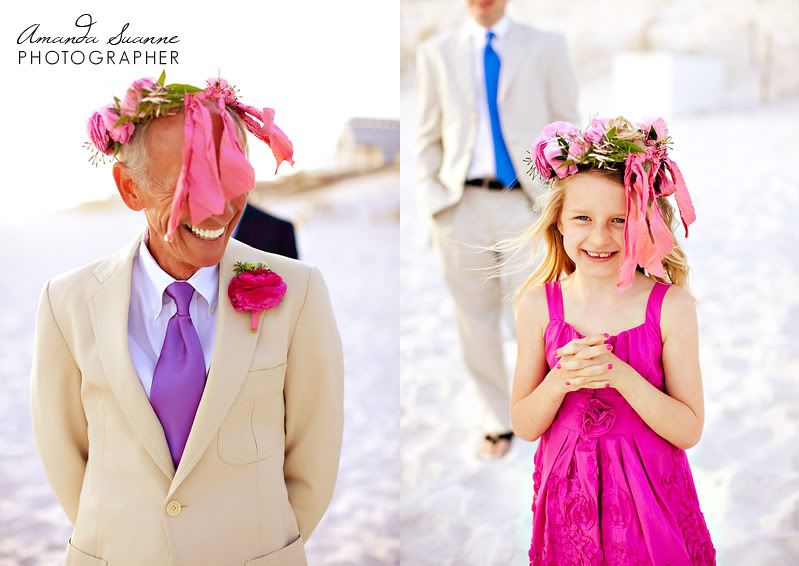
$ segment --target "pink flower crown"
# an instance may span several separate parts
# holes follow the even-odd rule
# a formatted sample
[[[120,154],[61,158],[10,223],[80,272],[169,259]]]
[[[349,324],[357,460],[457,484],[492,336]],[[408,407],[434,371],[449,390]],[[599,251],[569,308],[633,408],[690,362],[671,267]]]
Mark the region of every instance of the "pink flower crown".
[[[91,142],[90,147],[97,149],[92,159],[95,163],[102,154],[116,157],[122,146],[130,141],[137,126],[161,116],[173,115],[183,110],[185,114],[183,162],[173,198],[166,240],[170,240],[176,231],[184,205],[189,207],[192,224],[198,225],[206,219],[223,211],[225,202],[251,190],[255,184],[254,172],[235,133],[235,126],[226,109],[230,110],[240,117],[248,131],[270,147],[276,160],[276,172],[282,162],[286,161],[293,165],[293,145],[287,136],[274,122],[275,111],[269,107],[260,110],[242,103],[237,99],[236,89],[220,78],[208,79],[206,89],[184,84],[165,84],[165,71],[158,79],[144,78],[134,81],[127,91],[124,100],[114,97],[114,103],[94,113],[88,121],[87,129]],[[223,130],[218,157],[212,138],[212,122],[208,102],[216,108],[223,122]]]
[[[611,119],[592,118],[586,131],[581,131],[572,123],[559,121],[548,124],[532,146],[529,175],[548,181],[564,178],[588,169],[623,170],[627,205],[624,232],[624,253],[617,288],[621,291],[629,287],[638,264],[656,277],[665,278],[663,261],[674,247],[674,235],[662,217],[656,199],[674,194],[687,238],[688,227],[697,218],[679,166],[667,156],[671,141],[665,121],[661,118],[649,119],[636,126],[621,116]]]

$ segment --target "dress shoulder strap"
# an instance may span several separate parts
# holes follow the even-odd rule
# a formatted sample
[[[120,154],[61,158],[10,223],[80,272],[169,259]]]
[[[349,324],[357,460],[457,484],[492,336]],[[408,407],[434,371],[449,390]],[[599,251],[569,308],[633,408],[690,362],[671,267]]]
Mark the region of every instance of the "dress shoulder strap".
[[[656,282],[650,292],[647,305],[646,314],[646,321],[654,325],[658,328],[660,327],[660,319],[663,299],[670,286],[668,283]]]
[[[553,282],[545,283],[546,292],[549,314],[550,321],[563,319],[563,305],[560,281],[555,281]]]

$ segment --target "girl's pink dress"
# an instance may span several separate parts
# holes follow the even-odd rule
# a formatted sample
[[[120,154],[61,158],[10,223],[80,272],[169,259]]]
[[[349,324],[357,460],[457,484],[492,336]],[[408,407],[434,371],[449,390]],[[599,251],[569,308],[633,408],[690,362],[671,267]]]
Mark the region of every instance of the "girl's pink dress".
[[[715,551],[699,505],[686,454],[654,432],[614,388],[602,389],[583,389],[567,393],[551,425],[541,438],[535,457],[532,543],[529,555],[531,565],[561,566],[574,565],[635,565],[674,566],[715,564]],[[669,285],[656,282],[649,296],[644,323],[609,338],[614,354],[629,364],[657,388],[664,391],[664,374],[661,360],[662,342],[659,322],[662,301]],[[550,368],[557,363],[555,350],[582,335],[564,320],[560,282],[546,284],[550,320],[545,332],[546,359]]]

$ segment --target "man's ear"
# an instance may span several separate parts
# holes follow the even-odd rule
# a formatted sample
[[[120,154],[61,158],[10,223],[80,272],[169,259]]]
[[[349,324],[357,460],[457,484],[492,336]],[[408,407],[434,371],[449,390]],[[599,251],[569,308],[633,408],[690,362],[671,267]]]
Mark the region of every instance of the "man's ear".
[[[141,190],[131,177],[126,166],[119,162],[115,162],[113,168],[113,176],[119,193],[123,201],[127,207],[134,211],[144,210],[145,206],[140,194]]]

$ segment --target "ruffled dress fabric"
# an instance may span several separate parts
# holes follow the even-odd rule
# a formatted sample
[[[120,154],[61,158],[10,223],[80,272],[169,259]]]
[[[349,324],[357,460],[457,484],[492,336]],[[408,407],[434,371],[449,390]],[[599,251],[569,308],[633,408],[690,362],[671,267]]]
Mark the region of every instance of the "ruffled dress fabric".
[[[567,393],[552,424],[541,438],[535,457],[532,545],[529,554],[531,566],[604,565],[702,566],[715,564],[715,552],[699,503],[685,451],[674,446],[654,432],[614,388],[602,389],[583,389]],[[658,389],[664,390],[664,374],[661,359],[660,309],[669,285],[657,282],[650,293],[644,323],[608,338],[615,355],[630,365]],[[550,368],[557,363],[556,350],[581,334],[563,319],[562,295],[559,282],[546,284],[550,321],[545,332],[546,359]]]

